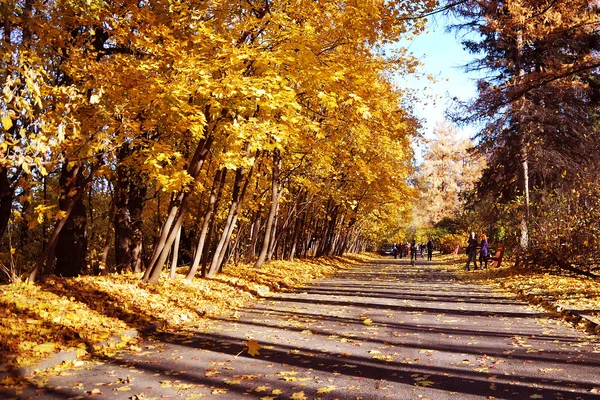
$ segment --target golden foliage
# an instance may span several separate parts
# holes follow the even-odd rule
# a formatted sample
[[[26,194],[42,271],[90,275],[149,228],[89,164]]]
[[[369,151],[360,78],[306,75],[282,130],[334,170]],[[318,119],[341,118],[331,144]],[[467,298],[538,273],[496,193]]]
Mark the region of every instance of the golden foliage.
[[[0,359],[7,361],[1,368],[9,369],[33,364],[59,350],[76,349],[82,355],[95,345],[130,329],[195,329],[206,327],[212,317],[234,313],[236,309],[260,295],[267,296],[271,290],[289,289],[335,273],[367,256],[355,256],[342,258],[291,262],[278,261],[267,264],[260,270],[253,269],[251,265],[232,266],[214,280],[198,279],[188,284],[180,274],[174,279],[162,279],[159,285],[147,285],[142,283],[138,274],[61,278],[53,277],[45,280],[38,285],[19,284],[2,286],[0,293]],[[250,351],[257,351],[261,347],[256,343],[248,346]]]
[[[592,317],[600,317],[600,290],[596,280],[571,273],[567,271],[550,273],[543,273],[530,270],[514,269],[510,262],[505,261],[507,266],[503,266],[482,271],[470,272],[462,272],[465,257],[455,257],[448,256],[455,260],[461,260],[455,265],[460,272],[459,277],[464,280],[476,281],[494,286],[500,289],[507,289],[515,293],[526,295],[529,301],[538,302],[543,305],[552,307],[555,311],[560,311],[564,308],[575,310],[584,311]]]

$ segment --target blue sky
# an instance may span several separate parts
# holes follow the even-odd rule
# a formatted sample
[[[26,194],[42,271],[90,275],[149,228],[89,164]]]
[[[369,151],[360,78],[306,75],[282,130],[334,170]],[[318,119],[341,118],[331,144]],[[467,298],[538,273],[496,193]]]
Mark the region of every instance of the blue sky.
[[[466,73],[462,67],[475,57],[464,50],[454,32],[446,33],[446,26],[447,20],[442,19],[429,23],[427,32],[409,41],[404,41],[399,44],[408,48],[412,54],[421,60],[423,64],[421,71],[437,79],[437,83],[432,83],[425,77],[418,79],[414,77],[400,78],[396,81],[402,87],[417,89],[422,102],[414,105],[415,114],[423,120],[423,133],[427,139],[433,138],[433,130],[437,122],[444,120],[445,109],[450,105],[454,97],[465,100],[473,97],[476,93],[475,75]],[[472,137],[476,130],[471,127],[458,128],[467,137]],[[433,96],[433,100],[426,97]]]

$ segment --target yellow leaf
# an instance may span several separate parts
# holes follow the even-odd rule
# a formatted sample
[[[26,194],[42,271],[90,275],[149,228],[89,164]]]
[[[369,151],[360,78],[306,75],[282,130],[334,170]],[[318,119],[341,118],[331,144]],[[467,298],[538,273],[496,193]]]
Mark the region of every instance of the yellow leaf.
[[[319,394],[329,393],[335,389],[335,386],[327,386],[329,387],[324,387],[318,388],[316,392]]]
[[[5,130],[7,131],[12,128],[13,124],[12,119],[8,116],[6,116],[2,118],[2,124]]]
[[[280,395],[284,393],[282,391],[278,389],[274,389],[272,392],[273,395]]]
[[[37,352],[44,353],[50,353],[54,352],[56,349],[55,343],[47,342],[45,343],[34,346],[32,350]]]
[[[295,393],[294,392],[290,398],[294,400],[307,400],[307,399],[303,391]]]
[[[371,325],[373,321],[369,318],[365,318],[363,321],[364,324],[367,325]]]
[[[434,382],[426,380],[422,380],[422,381],[415,382],[416,387],[417,386],[421,386],[426,387],[434,385]]]
[[[259,351],[261,347],[260,346],[257,340],[255,340],[251,339],[247,341],[248,352],[251,356],[255,356],[260,354]]]
[[[114,389],[115,391],[119,391],[123,392],[126,391],[130,391],[131,389],[131,387],[127,386],[122,386],[122,387]]]

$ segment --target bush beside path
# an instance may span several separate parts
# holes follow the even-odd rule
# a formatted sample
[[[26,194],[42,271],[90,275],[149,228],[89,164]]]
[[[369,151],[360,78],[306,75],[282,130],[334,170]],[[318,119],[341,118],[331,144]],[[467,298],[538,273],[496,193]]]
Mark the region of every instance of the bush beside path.
[[[457,280],[456,267],[443,261],[420,262],[413,268],[401,259],[348,260],[353,264],[338,268],[338,273],[298,287],[295,291],[272,292],[231,314],[213,314],[210,324],[189,329],[158,326],[126,351],[94,354],[70,366],[30,377],[17,388],[6,387],[5,394],[13,397],[56,399],[89,397],[125,399],[173,398],[335,399],[585,399],[600,398],[600,346],[596,337],[575,329],[566,322],[551,317],[542,307],[529,304],[515,295],[491,285]]]

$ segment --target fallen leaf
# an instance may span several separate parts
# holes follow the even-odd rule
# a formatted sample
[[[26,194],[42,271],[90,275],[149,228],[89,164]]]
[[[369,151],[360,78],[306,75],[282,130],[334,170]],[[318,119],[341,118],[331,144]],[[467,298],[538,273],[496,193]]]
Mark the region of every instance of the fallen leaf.
[[[251,339],[247,341],[248,353],[249,354],[252,356],[256,356],[260,354],[259,351],[261,347],[260,346],[257,340],[256,340]]]
[[[329,393],[335,389],[335,386],[329,386],[325,387],[322,387],[317,389],[316,393],[319,394]]]

